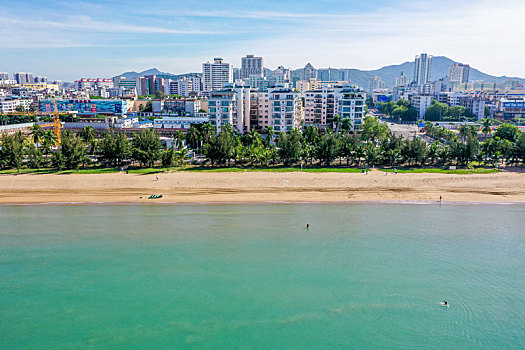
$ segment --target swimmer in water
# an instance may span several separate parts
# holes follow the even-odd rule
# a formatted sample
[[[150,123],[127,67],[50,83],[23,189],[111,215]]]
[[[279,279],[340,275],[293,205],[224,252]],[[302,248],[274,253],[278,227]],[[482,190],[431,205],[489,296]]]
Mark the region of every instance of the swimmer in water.
[[[306,229],[309,230],[310,226],[310,225],[308,222],[306,225]]]

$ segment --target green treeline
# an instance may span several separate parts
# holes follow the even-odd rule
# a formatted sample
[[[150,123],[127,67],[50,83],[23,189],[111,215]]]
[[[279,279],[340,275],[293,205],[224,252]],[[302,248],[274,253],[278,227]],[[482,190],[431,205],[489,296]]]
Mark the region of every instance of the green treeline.
[[[491,138],[486,137],[492,133],[491,120],[483,120],[480,131],[471,125],[460,126],[458,134],[427,122],[425,129],[427,141],[418,136],[410,140],[393,135],[386,123],[380,123],[377,118],[367,117],[359,131],[353,132],[349,126],[336,118],[329,129],[323,131],[314,126],[307,126],[301,133],[298,129],[276,134],[271,127],[261,133],[254,130],[241,135],[229,125],[224,126],[220,133],[216,133],[214,127],[209,124],[191,126],[186,133],[179,131],[174,133],[173,148],[163,149],[159,135],[152,129],[145,129],[128,139],[124,133],[111,130],[96,138],[93,127],[85,127],[78,135],[66,130],[62,135],[62,144],[57,148],[54,132],[35,125],[27,136],[20,133],[2,136],[0,142],[0,168],[29,168],[77,169],[88,166],[109,167],[118,167],[131,162],[142,167],[152,167],[160,165],[164,167],[181,166],[189,161],[190,154],[196,155],[201,165],[222,166],[245,166],[256,167],[305,165],[310,166],[386,166],[390,167],[413,166],[445,167],[451,165],[468,167],[472,161],[482,165],[495,165],[502,162],[523,166],[525,159],[525,136],[515,126],[504,124],[498,127]],[[478,133],[484,134],[486,141],[480,142]]]

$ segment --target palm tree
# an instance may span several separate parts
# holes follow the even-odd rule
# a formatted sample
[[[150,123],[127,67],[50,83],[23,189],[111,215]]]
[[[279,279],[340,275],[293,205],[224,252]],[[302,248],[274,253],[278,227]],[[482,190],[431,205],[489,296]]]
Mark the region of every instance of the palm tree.
[[[56,146],[57,142],[57,138],[53,130],[46,130],[43,136],[43,140],[44,154],[48,154],[52,147]]]
[[[175,153],[175,162],[178,166],[182,166],[185,160],[186,160],[190,157],[188,157],[189,153],[187,149],[185,148],[183,148],[176,152]]]
[[[253,144],[258,144],[259,140],[261,140],[261,136],[260,133],[256,130],[252,128],[249,134],[250,138],[250,143]]]
[[[37,124],[35,123],[31,129],[30,135],[31,135],[33,142],[37,147],[37,149],[40,144],[43,138],[45,133],[43,129]]]
[[[202,125],[201,130],[204,138],[204,142],[208,142],[213,134],[214,134],[215,129],[210,123],[206,123]]]
[[[274,141],[275,133],[275,132],[272,126],[269,126],[266,130],[266,132],[265,132],[267,136],[265,140],[266,146],[268,146]]]
[[[90,145],[90,154],[95,154],[96,144],[95,129],[91,126],[86,126],[81,130],[80,135],[82,139],[85,143]]]
[[[465,124],[459,127],[459,133],[464,143],[469,133],[469,126]]]
[[[482,131],[485,137],[486,138],[488,134],[492,134],[492,130],[491,126],[493,125],[493,120],[489,118],[483,118],[482,120],[481,118]]]
[[[305,142],[309,144],[310,145],[314,146],[316,145],[320,135],[319,134],[319,128],[313,125],[309,125],[304,129],[303,134]]]
[[[178,149],[182,149],[185,136],[181,130],[177,130],[175,133],[173,139],[174,137],[175,144]]]
[[[186,139],[187,143],[191,145],[192,149],[195,150],[198,148],[199,141],[201,140],[201,135],[198,129],[193,125],[191,125],[186,134]]]
[[[333,129],[335,132],[339,132],[340,127],[342,122],[342,118],[339,114],[335,116],[334,116],[332,120]]]

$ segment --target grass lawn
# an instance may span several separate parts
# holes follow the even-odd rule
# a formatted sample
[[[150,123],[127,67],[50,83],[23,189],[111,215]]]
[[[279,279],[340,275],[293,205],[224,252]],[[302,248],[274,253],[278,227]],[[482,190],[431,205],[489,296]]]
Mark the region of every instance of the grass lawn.
[[[22,168],[19,170],[13,169],[9,169],[0,171],[0,174],[61,174],[90,174],[113,173],[120,172],[120,168],[105,168],[91,167],[82,168],[77,170],[66,170],[58,171],[53,168],[48,168],[34,169]]]
[[[205,172],[280,172],[284,173],[289,172],[330,173],[360,173],[364,170],[362,168],[340,167],[303,167],[303,170],[299,167],[282,167],[278,166],[272,167],[248,167],[244,168],[238,167],[207,167],[187,166],[185,167],[176,167],[168,168],[164,167],[140,168],[131,167],[126,171],[130,174],[139,174],[144,175],[155,174],[170,171]],[[120,168],[85,167],[78,170],[68,170],[58,171],[52,168],[33,169],[23,168],[19,170],[13,169],[1,170],[0,174],[88,174],[118,173]],[[501,170],[490,168],[479,168],[451,170],[438,168],[398,168],[398,173],[432,173],[455,174],[487,174],[499,172]],[[388,168],[377,168],[377,170],[387,172],[394,172],[394,169]],[[365,169],[369,171],[372,169]]]
[[[212,172],[302,172],[322,173],[329,172],[356,173],[362,172],[362,169],[356,168],[339,168],[335,167],[331,168],[321,167],[303,167],[303,170],[299,167],[263,167],[259,168],[253,167],[242,168],[236,167],[222,167],[218,168],[204,167],[189,167],[187,168],[177,168],[172,170],[185,171]]]
[[[408,169],[397,169],[398,173],[430,173],[453,174],[458,174],[462,175],[471,174],[485,174],[496,173],[500,171],[499,169],[476,168],[468,169],[461,169],[453,170],[437,168],[410,168]],[[379,169],[378,170],[386,172],[394,172],[394,169]]]

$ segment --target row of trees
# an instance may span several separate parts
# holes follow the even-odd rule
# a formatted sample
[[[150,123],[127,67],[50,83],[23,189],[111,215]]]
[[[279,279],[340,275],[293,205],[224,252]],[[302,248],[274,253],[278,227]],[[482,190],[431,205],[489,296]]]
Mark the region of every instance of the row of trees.
[[[62,134],[60,147],[56,147],[56,135],[50,130],[44,130],[35,124],[30,134],[26,136],[19,132],[9,135],[3,135],[0,144],[0,168],[21,168],[25,163],[28,167],[37,169],[50,166],[60,170],[65,169],[77,169],[88,164],[97,163],[108,166],[119,166],[126,160],[136,161],[143,166],[153,166],[161,159],[166,166],[173,166],[179,159],[179,153],[183,153],[183,157],[187,155],[187,150],[177,152],[173,149],[162,152],[160,138],[153,129],[146,129],[142,132],[135,134],[129,141],[124,133],[106,132],[101,138],[96,139],[93,127],[85,127],[78,135],[67,130]]]
[[[128,139],[124,133],[110,131],[97,138],[93,128],[87,127],[77,134],[65,130],[60,147],[54,148],[56,140],[51,130],[44,131],[36,125],[27,137],[19,133],[3,136],[0,143],[0,167],[20,168],[24,164],[32,168],[51,166],[57,169],[74,169],[94,163],[104,166],[119,166],[126,162],[133,161],[149,168],[160,163],[166,167],[183,164],[188,158],[190,151],[203,155],[209,164],[222,166],[226,165],[265,166],[280,164],[291,166],[301,164],[330,166],[334,164],[352,166],[401,166],[445,166],[451,164],[466,166],[473,161],[492,165],[504,161],[513,164],[523,164],[525,160],[525,137],[516,127],[505,124],[497,128],[493,137],[484,142],[478,142],[478,129],[467,125],[461,127],[458,134],[426,123],[426,131],[429,136],[435,138],[435,142],[429,144],[417,136],[410,140],[392,134],[387,124],[381,123],[375,118],[367,117],[358,133],[341,127],[339,122],[334,123],[333,127],[322,130],[314,126],[308,126],[303,131],[295,130],[275,134],[271,126],[262,134],[254,130],[242,135],[226,124],[218,134],[210,124],[193,126],[185,133],[178,131],[174,134],[173,148],[162,149],[160,138],[153,129],[146,129]]]
[[[418,116],[417,114],[417,110],[411,106],[409,102],[405,100],[401,99],[399,101],[395,102],[392,101],[379,103],[379,108],[380,112],[393,117],[398,118],[404,121],[416,121]]]
[[[433,100],[432,104],[427,109],[425,113],[425,121],[462,121],[466,120],[473,121],[478,119],[471,111],[464,107],[460,106],[448,106],[447,104],[438,102],[437,100]],[[411,106],[408,101],[402,99],[396,102],[391,101],[387,102],[379,103],[379,111],[387,115],[397,118],[399,118],[404,121],[417,121],[417,110]]]

